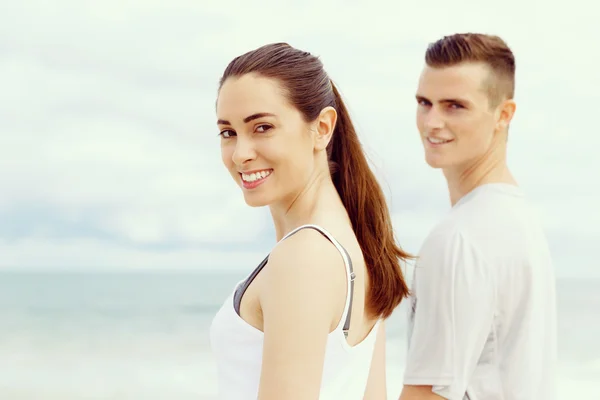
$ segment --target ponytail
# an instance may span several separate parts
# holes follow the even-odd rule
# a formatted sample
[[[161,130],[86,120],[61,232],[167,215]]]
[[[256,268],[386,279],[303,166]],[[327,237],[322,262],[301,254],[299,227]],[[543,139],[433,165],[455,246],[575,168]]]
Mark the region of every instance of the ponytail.
[[[370,281],[370,290],[366,297],[367,312],[375,316],[389,317],[393,311],[410,292],[404,279],[400,261],[413,258],[396,244],[390,214],[384,194],[369,165],[346,107],[337,88],[332,82],[332,87],[335,98],[335,106],[338,116],[333,138],[327,150],[333,182],[348,213],[363,254]]]
[[[250,73],[256,73],[268,78],[276,79],[286,90],[288,99],[304,116],[305,121],[314,121],[325,106],[335,106],[338,115],[335,131],[327,149],[331,175],[335,186],[348,213],[363,254],[370,280],[370,289],[366,296],[367,311],[374,316],[387,318],[409,292],[404,280],[400,262],[412,257],[400,249],[395,242],[389,211],[383,192],[370,168],[347,110],[337,89],[326,73],[320,60],[309,53],[295,48],[286,43],[271,43],[243,54],[232,60],[225,70],[220,82],[220,88],[230,76],[240,76]]]

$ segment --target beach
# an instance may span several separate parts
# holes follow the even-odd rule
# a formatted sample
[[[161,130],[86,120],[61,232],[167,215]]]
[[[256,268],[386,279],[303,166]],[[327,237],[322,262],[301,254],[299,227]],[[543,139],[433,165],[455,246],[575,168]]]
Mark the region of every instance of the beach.
[[[216,373],[209,341],[208,330],[212,317],[235,283],[241,279],[244,273],[150,273],[146,272],[100,273],[45,273],[1,272],[0,277],[0,400],[172,400],[211,400],[216,398]],[[600,348],[596,339],[600,334],[600,322],[597,317],[600,306],[600,281],[565,279],[558,282],[559,342],[559,399],[600,398]],[[400,391],[406,345],[405,305],[401,305],[388,322],[388,399],[396,399]]]

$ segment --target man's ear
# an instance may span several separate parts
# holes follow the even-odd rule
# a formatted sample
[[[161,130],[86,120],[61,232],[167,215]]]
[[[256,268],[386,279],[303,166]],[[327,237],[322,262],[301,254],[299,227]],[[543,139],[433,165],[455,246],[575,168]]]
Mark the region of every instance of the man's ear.
[[[314,139],[315,141],[314,145],[316,151],[326,150],[327,146],[331,140],[334,132],[337,120],[337,112],[333,107],[329,106],[323,109],[320,113],[315,122],[316,126],[315,127],[316,134]]]
[[[511,99],[507,99],[500,104],[497,110],[498,114],[496,125],[496,131],[505,131],[508,127],[515,113],[516,109],[516,105],[515,101]]]

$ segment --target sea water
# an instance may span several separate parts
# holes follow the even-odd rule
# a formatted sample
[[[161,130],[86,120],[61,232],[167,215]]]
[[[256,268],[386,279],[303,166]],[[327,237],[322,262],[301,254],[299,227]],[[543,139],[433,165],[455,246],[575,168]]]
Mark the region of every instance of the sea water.
[[[85,400],[89,399],[140,400],[207,400],[216,398],[216,372],[210,348],[208,332],[212,318],[237,281],[243,278],[243,273],[147,273],[50,273],[0,272],[0,400]],[[600,399],[600,280],[578,279],[560,279],[558,283],[559,399],[570,400],[575,398]],[[397,399],[400,392],[406,346],[406,305],[401,305],[387,323],[388,399]]]

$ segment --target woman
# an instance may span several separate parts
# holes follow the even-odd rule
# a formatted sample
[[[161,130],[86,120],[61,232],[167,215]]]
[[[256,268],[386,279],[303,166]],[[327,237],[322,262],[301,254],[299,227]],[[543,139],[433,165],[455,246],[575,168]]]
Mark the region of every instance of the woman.
[[[383,193],[370,169],[345,105],[318,58],[281,42],[264,46],[235,58],[227,67],[220,82],[217,103],[217,112],[223,162],[242,190],[246,203],[253,207],[269,206],[275,227],[277,243],[262,263],[243,281],[237,285],[216,316],[211,327],[211,342],[218,369],[220,398],[233,400],[386,399],[385,364],[385,331],[383,322],[408,293],[399,261],[409,258],[395,243],[389,212]]]

